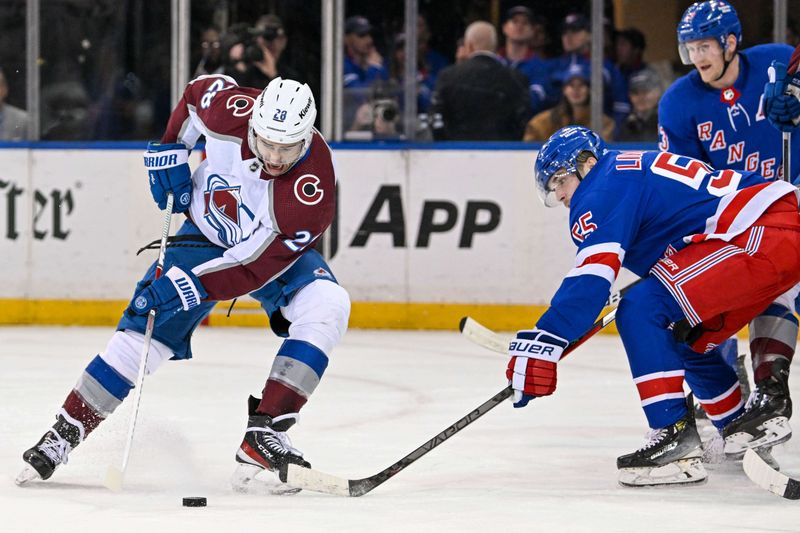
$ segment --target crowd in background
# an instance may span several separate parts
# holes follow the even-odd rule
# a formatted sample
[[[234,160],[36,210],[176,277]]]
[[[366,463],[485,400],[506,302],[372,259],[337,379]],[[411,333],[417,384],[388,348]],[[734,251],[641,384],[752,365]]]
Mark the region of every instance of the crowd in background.
[[[510,140],[543,141],[565,124],[590,125],[591,65],[591,23],[585,13],[577,11],[555,19],[518,4],[502,12],[498,25],[461,12],[463,33],[449,44],[431,30],[430,14],[421,9],[417,27],[417,122],[414,137],[418,140]],[[70,68],[54,69],[42,79],[41,138],[46,140],[141,139],[159,137],[169,112],[168,32],[156,32],[160,40],[139,37],[111,8],[98,13],[97,3],[93,15],[126,25],[125,34],[76,37],[75,59]],[[402,120],[406,40],[399,17],[376,20],[374,13],[348,12],[344,25],[343,118],[345,140],[401,139],[407,137]],[[242,85],[262,88],[277,76],[309,82],[319,101],[319,54],[309,54],[310,42],[319,42],[319,35],[294,34],[292,26],[273,13],[227,24],[224,30],[207,15],[205,25],[193,25],[191,78],[205,74],[225,73]],[[602,134],[606,141],[656,142],[659,98],[675,76],[668,61],[650,65],[643,60],[648,41],[638,28],[614,28],[609,18],[605,18],[603,72],[604,93]],[[28,139],[29,123],[24,107],[24,87],[17,76],[10,85],[0,69],[0,140]],[[134,56],[131,46],[144,49],[132,67],[96,68],[113,63],[109,49],[121,57]],[[56,61],[47,61],[52,47],[45,47],[43,72]],[[316,12],[314,7],[305,7],[299,18]],[[89,65],[102,74],[86,75]],[[163,20],[166,12],[146,15]],[[157,68],[150,53],[160,54]],[[101,53],[93,62],[91,52]],[[790,25],[789,39],[796,37]],[[149,72],[139,65],[151,65]],[[143,27],[153,27],[144,20]]]
[[[543,141],[560,128],[569,124],[590,125],[591,43],[591,21],[582,13],[570,13],[557,25],[562,53],[551,54],[548,45],[552,39],[547,21],[525,6],[514,6],[507,10],[498,30],[487,21],[476,21],[468,25],[451,62],[429,46],[430,32],[424,15],[418,19],[417,100],[419,119],[417,138],[430,136],[436,140],[510,140]],[[671,78],[670,70],[660,72],[644,63],[645,35],[635,27],[615,31],[606,19],[606,51],[603,63],[604,97],[602,134],[608,140],[651,142],[657,139],[657,110],[659,98]],[[397,135],[398,127],[387,122],[386,106],[398,111],[403,102],[401,97],[405,39],[403,33],[395,36],[392,56],[387,61],[376,51],[370,22],[364,17],[356,15],[347,19],[345,26],[345,116],[351,138],[359,138],[351,133],[366,131],[377,137]],[[400,113],[394,112],[388,115],[397,119]]]

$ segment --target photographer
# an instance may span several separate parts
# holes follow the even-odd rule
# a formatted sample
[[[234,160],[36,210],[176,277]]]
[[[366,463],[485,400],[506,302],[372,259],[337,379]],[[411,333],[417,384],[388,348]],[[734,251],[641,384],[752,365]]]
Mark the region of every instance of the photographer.
[[[280,76],[285,78],[296,79],[298,74],[294,70],[279,62],[288,42],[288,38],[281,21],[276,15],[266,15],[261,17],[255,27],[249,29],[246,25],[240,24],[234,25],[222,40],[226,51],[226,64],[225,73],[235,79],[239,85],[260,88],[264,88],[273,79]]]
[[[349,140],[396,139],[401,137],[400,124],[400,108],[398,103],[401,90],[399,86],[393,82],[375,81],[370,89],[370,95],[368,101],[359,106],[356,111],[354,120],[350,128],[345,134],[345,138]]]

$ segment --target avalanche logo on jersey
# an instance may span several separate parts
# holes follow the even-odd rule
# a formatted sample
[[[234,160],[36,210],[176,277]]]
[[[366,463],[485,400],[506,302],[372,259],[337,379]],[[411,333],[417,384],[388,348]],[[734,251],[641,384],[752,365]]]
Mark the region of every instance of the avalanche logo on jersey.
[[[590,233],[597,229],[597,225],[590,222],[593,212],[589,211],[580,216],[577,222],[572,225],[571,233],[574,239],[579,242],[583,242]]]
[[[216,230],[220,241],[230,247],[234,246],[243,241],[243,234],[240,222],[240,213],[244,212],[252,221],[255,217],[251,210],[243,204],[240,191],[241,186],[232,186],[218,174],[210,174],[207,179],[207,187],[204,193],[204,220]]]

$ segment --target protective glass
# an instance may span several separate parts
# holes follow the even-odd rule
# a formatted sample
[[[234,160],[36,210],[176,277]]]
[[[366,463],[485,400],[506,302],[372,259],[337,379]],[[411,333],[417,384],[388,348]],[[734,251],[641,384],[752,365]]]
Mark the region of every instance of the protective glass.
[[[565,185],[567,181],[573,174],[565,169],[561,168],[548,177],[542,174],[536,176],[537,193],[540,199],[546,207],[555,207],[560,203],[556,194],[556,189]]]
[[[256,146],[257,156],[266,164],[276,167],[293,165],[300,157],[303,146],[303,141],[299,141],[291,144],[283,144],[271,142],[266,140],[260,136],[256,136]]]
[[[719,43],[712,39],[701,39],[703,40],[690,41],[683,43],[679,43],[678,47],[681,60],[684,65],[690,65],[703,60],[721,56],[723,51]]]

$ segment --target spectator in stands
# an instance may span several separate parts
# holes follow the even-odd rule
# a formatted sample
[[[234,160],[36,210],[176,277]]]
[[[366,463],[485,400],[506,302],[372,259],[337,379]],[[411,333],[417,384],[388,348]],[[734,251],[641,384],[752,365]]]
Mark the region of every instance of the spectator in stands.
[[[419,14],[417,28],[418,52],[418,58],[417,62],[418,68],[429,88],[432,91],[435,86],[436,80],[440,71],[450,64],[445,56],[430,47],[430,43],[431,35],[428,23],[424,16]]]
[[[572,13],[565,18],[562,27],[562,45],[565,53],[560,57],[554,60],[553,70],[555,79],[563,78],[564,72],[574,64],[581,64],[589,67],[591,63],[591,25],[589,19],[579,13]],[[604,112],[613,117],[618,126],[625,119],[630,112],[630,104],[628,100],[626,81],[615,65],[608,58],[604,58],[603,63],[604,97]]]
[[[220,36],[220,31],[214,27],[209,27],[202,32],[201,37],[201,56],[198,64],[194,72],[193,78],[203,75],[223,73],[224,65],[222,59],[222,54]]]
[[[534,32],[532,23],[533,17],[533,13],[528,7],[522,6],[515,6],[507,11],[505,21],[502,25],[502,32],[505,38],[505,44],[498,50],[498,55],[506,59],[508,66],[514,68],[520,63],[526,61],[535,57],[532,42]]]
[[[551,56],[551,36],[547,26],[547,20],[540,16],[534,14],[531,18],[532,31],[531,48],[535,57],[542,59],[549,59]]]
[[[366,17],[356,15],[346,19],[344,30],[344,43],[345,49],[343,81],[344,86],[343,101],[343,121],[348,127],[344,138],[353,139],[363,139],[352,135],[358,132],[374,132],[376,123],[373,103],[375,92],[372,88],[375,84],[385,85],[389,77],[383,58],[376,48],[371,34],[372,26]],[[380,93],[386,93],[382,87]]]
[[[658,74],[652,69],[646,68],[632,75],[629,81],[629,94],[632,107],[632,111],[618,130],[617,140],[625,142],[655,142],[658,138],[658,104],[663,91],[663,83]]]
[[[11,105],[6,102],[9,92],[8,84],[4,72],[0,68],[0,140],[7,141],[14,141],[27,140],[29,132],[29,123],[28,114],[23,110]]]
[[[272,14],[268,14],[260,17],[256,23],[255,28],[263,44],[265,56],[269,55],[273,64],[277,75],[285,79],[300,79],[303,77],[284,60],[283,54],[287,47],[288,43],[288,35],[285,27],[282,21],[278,16]]]
[[[421,15],[418,19],[417,78],[416,76],[418,100],[417,105],[419,112],[427,112],[430,104],[431,97],[439,72],[449,64],[444,56],[429,47],[430,34],[427,23]],[[390,65],[390,72],[389,79],[399,87],[403,87],[405,69],[406,47],[406,40],[404,32],[394,36],[394,48]]]
[[[464,44],[468,59],[459,64],[448,67],[440,73],[433,96],[431,111],[433,118],[433,132],[435,140],[517,140],[521,137],[529,112],[529,98],[526,77],[504,65],[502,59],[495,54],[497,47],[497,32],[493,25],[484,21],[476,21],[467,27],[464,37]]]
[[[377,80],[388,80],[388,73],[384,65],[383,58],[376,48],[371,33],[372,27],[368,19],[362,16],[351,16],[345,22],[345,33],[344,84],[345,88],[366,88]]]
[[[534,34],[533,24],[534,16],[532,11],[524,6],[515,6],[507,11],[505,21],[502,25],[502,30],[505,37],[505,44],[499,51],[499,55],[505,59],[508,66],[520,72],[527,78],[530,97],[531,115],[535,114],[556,104],[559,98],[558,88],[553,87],[550,79],[551,69],[549,62],[541,57],[536,55],[531,45]]]
[[[456,45],[455,59],[455,63],[458,64],[468,59],[468,55],[466,51],[466,48],[464,44],[464,39],[462,37],[457,40]]]
[[[249,27],[243,23],[238,23],[231,26],[228,32],[221,37],[222,55],[225,67],[223,73],[235,79],[239,85],[264,89],[273,78],[279,77],[298,79],[296,71],[280,60],[288,42],[288,38],[281,19],[274,15],[263,15],[254,27]]]
[[[536,115],[528,122],[523,139],[525,141],[545,141],[559,129],[568,125],[578,125],[590,127],[591,121],[590,96],[590,71],[586,65],[576,63],[567,69],[562,75],[561,81],[562,91],[562,98],[557,106]],[[614,132],[614,120],[605,114],[603,118],[602,137],[607,141],[612,140]]]
[[[647,67],[643,59],[643,55],[646,47],[646,42],[644,34],[639,30],[635,28],[630,28],[616,32],[615,43],[617,67],[625,78],[629,80],[631,76],[637,73]]]

